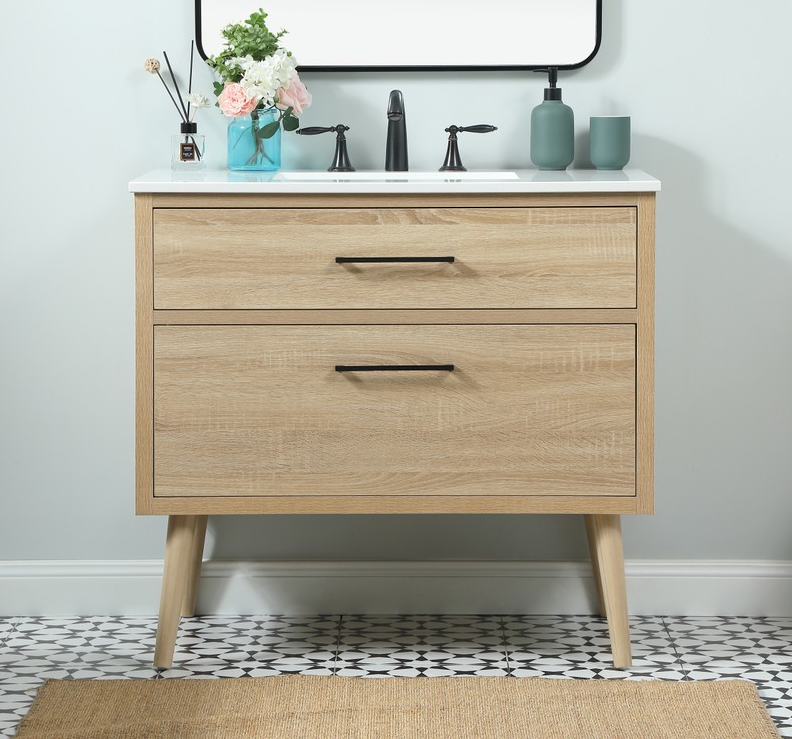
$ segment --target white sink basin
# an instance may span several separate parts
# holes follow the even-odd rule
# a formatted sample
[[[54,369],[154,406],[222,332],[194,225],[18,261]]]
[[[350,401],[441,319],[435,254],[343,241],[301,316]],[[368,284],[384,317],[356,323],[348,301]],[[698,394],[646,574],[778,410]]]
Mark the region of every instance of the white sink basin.
[[[463,180],[468,181],[506,181],[519,179],[518,175],[511,171],[493,171],[489,172],[479,171],[455,172],[423,171],[401,172],[369,171],[341,172],[315,171],[280,171],[272,179],[277,180],[300,182],[358,181],[375,182],[439,182]]]

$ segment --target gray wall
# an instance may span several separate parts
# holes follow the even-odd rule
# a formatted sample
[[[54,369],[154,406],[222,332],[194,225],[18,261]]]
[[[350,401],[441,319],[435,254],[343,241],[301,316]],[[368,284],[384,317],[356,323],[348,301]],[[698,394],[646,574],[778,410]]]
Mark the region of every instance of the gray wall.
[[[601,54],[587,68],[563,76],[564,97],[576,112],[580,166],[585,166],[587,116],[619,113],[633,115],[633,164],[664,180],[658,208],[656,456],[657,514],[624,521],[627,557],[644,559],[792,559],[792,451],[792,232],[790,228],[790,91],[792,6],[787,0],[670,0],[660,3],[606,0]],[[142,61],[166,49],[177,67],[185,71],[192,28],[192,0],[122,0],[109,11],[99,0],[75,0],[69,3],[0,3],[0,51],[4,78],[0,141],[0,559],[141,559],[162,557],[165,519],[133,516],[133,442],[134,356],[132,196],[127,193],[127,181],[168,161],[168,141],[177,119],[158,81],[142,71]],[[501,127],[497,134],[463,140],[462,154],[469,168],[528,167],[528,118],[544,87],[540,76],[513,73],[306,75],[315,101],[303,125],[349,123],[350,154],[357,168],[382,167],[387,91],[398,86],[405,92],[413,168],[437,168],[443,159],[445,125],[490,122]],[[226,518],[211,523],[209,551],[219,558],[583,558],[585,554],[580,520],[572,517],[435,516]],[[284,151],[285,167],[327,167],[331,140],[288,138]],[[212,162],[223,165],[224,120],[213,108],[202,117]],[[196,88],[211,92],[209,72],[201,66]]]

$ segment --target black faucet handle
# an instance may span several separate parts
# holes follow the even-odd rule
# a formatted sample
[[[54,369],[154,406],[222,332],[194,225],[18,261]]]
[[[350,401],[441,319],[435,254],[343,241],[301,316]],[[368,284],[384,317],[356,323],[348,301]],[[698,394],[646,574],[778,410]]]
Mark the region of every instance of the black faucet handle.
[[[480,133],[489,133],[498,130],[496,126],[487,124],[479,124],[477,125],[462,127],[461,131],[467,132]]]
[[[457,126],[453,125],[445,129],[445,131],[453,135],[460,132],[489,133],[498,130],[496,126],[485,124],[478,124],[471,126]]]
[[[301,135],[315,135],[333,132],[337,134],[336,145],[333,161],[327,171],[349,172],[356,171],[352,166],[348,156],[345,132],[351,128],[343,124],[338,125],[329,127],[309,127],[298,129],[294,132]]]
[[[296,134],[303,135],[315,135],[324,133],[335,132],[337,127],[333,126],[331,127],[312,127],[300,128],[295,131]],[[348,130],[347,126],[344,130]]]

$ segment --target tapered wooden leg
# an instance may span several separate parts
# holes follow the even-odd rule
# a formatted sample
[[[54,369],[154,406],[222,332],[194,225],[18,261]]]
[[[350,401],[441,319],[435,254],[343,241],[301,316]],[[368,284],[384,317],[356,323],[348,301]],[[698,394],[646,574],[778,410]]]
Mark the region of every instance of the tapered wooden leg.
[[[190,555],[191,559],[191,568],[181,612],[182,617],[195,616],[204,546],[208,517],[204,515],[194,517],[197,519],[194,529]]]
[[[605,607],[602,588],[597,551],[593,527],[592,516],[586,514],[584,517],[593,575],[597,593],[597,613],[602,616],[606,615]]]
[[[632,662],[628,615],[620,517],[616,515],[586,515],[586,522],[590,543],[595,552],[595,566],[598,572],[602,599],[608,623],[614,666],[621,668],[629,667]]]
[[[193,563],[192,553],[198,516],[170,515],[168,523],[164,568],[154,660],[155,667],[170,667],[172,663],[181,611],[184,604]]]

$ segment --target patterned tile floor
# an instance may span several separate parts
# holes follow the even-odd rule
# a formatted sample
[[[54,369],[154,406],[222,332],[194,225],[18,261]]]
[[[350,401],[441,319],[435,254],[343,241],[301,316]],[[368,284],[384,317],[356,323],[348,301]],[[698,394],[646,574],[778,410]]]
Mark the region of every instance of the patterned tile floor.
[[[380,677],[395,676],[449,676],[478,675],[530,677],[701,680],[738,677],[755,682],[782,736],[792,737],[792,618],[710,618],[636,617],[631,620],[634,666],[628,670],[615,670],[610,662],[607,627],[603,619],[587,616],[353,616],[302,617],[254,616],[246,617],[199,617],[182,620],[173,668],[156,671],[152,666],[156,619],[152,617],[0,618],[0,737],[13,737],[19,722],[28,709],[39,686],[48,678],[119,678],[156,679],[176,677],[203,678],[274,675],[288,673]]]

